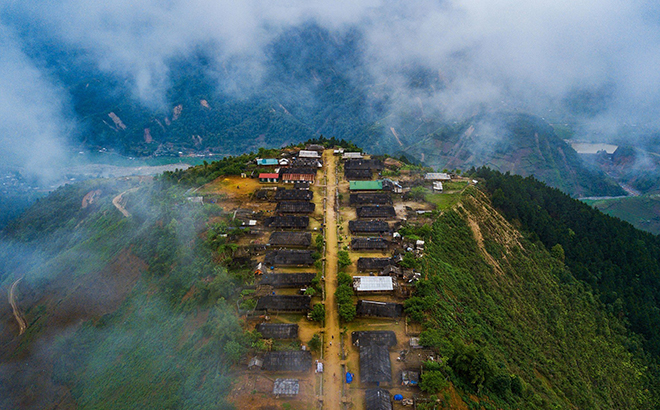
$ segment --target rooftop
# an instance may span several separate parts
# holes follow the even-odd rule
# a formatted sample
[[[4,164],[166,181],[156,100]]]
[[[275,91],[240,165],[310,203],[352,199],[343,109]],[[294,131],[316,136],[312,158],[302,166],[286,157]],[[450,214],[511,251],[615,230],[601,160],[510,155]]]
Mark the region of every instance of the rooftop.
[[[394,285],[393,278],[389,276],[354,276],[353,279],[353,283],[354,289],[358,292],[367,292],[390,291],[394,291]]]
[[[381,180],[377,180],[375,181],[349,181],[349,188],[351,191],[360,190],[383,190],[383,185]]]
[[[298,324],[283,324],[265,323],[261,323],[256,326],[256,330],[261,334],[263,338],[270,339],[298,339]]]

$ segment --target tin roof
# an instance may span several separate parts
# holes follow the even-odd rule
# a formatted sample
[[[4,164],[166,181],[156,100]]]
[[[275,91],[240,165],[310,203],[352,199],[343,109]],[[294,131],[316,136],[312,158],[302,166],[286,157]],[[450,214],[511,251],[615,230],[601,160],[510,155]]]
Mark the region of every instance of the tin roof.
[[[394,288],[393,278],[389,276],[354,276],[353,280],[355,290],[359,292],[368,291],[392,291]]]
[[[279,174],[275,173],[260,173],[259,176],[260,179],[264,178],[275,179],[279,179]]]
[[[383,185],[381,179],[376,181],[349,181],[349,190],[383,190]]]

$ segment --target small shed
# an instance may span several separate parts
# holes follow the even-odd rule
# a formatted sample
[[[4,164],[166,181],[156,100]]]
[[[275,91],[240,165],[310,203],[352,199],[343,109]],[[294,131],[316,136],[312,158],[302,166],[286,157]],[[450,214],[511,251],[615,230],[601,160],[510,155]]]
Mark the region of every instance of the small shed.
[[[389,265],[396,263],[390,258],[359,258],[357,264],[358,270],[363,272],[368,271],[380,271]]]
[[[387,250],[389,244],[385,239],[377,237],[359,237],[355,238],[352,238],[350,246],[352,250]]]
[[[357,316],[362,317],[392,318],[398,318],[402,316],[404,308],[402,304],[365,300],[358,300],[356,308]]]
[[[374,181],[349,181],[349,187],[350,191],[379,191],[383,190],[383,184],[381,180]]]
[[[396,217],[396,213],[395,208],[391,205],[364,205],[357,208],[356,211],[358,218],[375,218],[392,219]]]
[[[382,234],[391,232],[390,226],[387,222],[379,220],[356,220],[352,221],[349,221],[349,231],[353,234]]]
[[[269,352],[264,356],[263,365],[263,369],[269,371],[280,371],[303,372],[310,370],[312,366],[312,355],[310,351],[280,351],[276,352]]]
[[[283,324],[265,323],[261,323],[256,326],[256,330],[261,334],[263,338],[270,339],[286,340],[289,339],[298,339],[298,324]]]
[[[285,247],[301,247],[303,248],[311,246],[312,241],[311,237],[311,233],[307,232],[276,231],[271,234],[268,243],[270,246]]]
[[[301,190],[309,190],[310,188],[310,183],[306,181],[296,181],[298,182],[294,182],[294,189]]]
[[[302,216],[286,215],[284,216],[277,216],[269,217],[264,220],[264,224],[266,227],[284,229],[306,229],[309,225],[309,216]]]
[[[263,361],[261,358],[257,357],[252,357],[254,358],[251,358],[248,364],[248,369],[251,370],[257,370],[262,369],[263,365]]]
[[[313,192],[308,189],[285,189],[283,188],[277,190],[274,197],[275,201],[286,201],[290,200],[301,201],[311,201],[313,197]],[[306,185],[309,189],[309,184]]]
[[[402,271],[400,267],[393,265],[388,265],[380,272],[380,276],[389,276],[398,277],[402,275]]]
[[[393,408],[391,400],[389,391],[381,388],[374,388],[372,389],[367,389],[365,392],[365,410],[392,410]]]
[[[305,312],[309,311],[311,302],[311,296],[285,295],[270,295],[259,298],[255,310],[259,311],[280,312]]]
[[[394,285],[395,283],[392,277],[388,276],[353,276],[353,286],[356,292],[369,292],[373,293],[386,292],[390,292],[394,290]]]
[[[311,285],[317,273],[309,272],[303,273],[276,273],[264,275],[259,283],[261,285],[273,286],[275,288],[302,288]]]
[[[279,174],[275,173],[260,173],[258,178],[260,182],[265,183],[276,183],[278,182],[280,177]]]
[[[441,192],[443,191],[443,185],[441,181],[433,181],[433,187],[432,187],[434,191],[438,191]]]
[[[401,384],[404,386],[416,386],[419,384],[420,374],[419,372],[410,370],[403,370],[401,374]]]
[[[275,211],[281,213],[313,213],[315,209],[315,204],[311,202],[301,201],[282,201],[277,204]]]
[[[287,379],[277,378],[274,383],[273,394],[277,396],[286,396],[290,397],[298,395],[299,391],[299,379]]]
[[[265,264],[269,266],[309,266],[314,264],[315,260],[313,256],[313,251],[309,250],[275,250],[267,252],[264,261]]]

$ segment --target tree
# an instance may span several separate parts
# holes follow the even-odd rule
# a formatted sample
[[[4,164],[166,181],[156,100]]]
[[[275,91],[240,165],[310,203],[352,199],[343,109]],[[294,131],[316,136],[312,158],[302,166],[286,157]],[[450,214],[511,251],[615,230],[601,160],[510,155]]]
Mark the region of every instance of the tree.
[[[313,351],[319,351],[319,350],[321,346],[321,341],[320,337],[318,333],[315,333],[310,340],[308,344],[310,349]]]
[[[352,262],[347,251],[342,250],[338,252],[338,265],[340,270],[344,269],[352,264]]]
[[[420,383],[420,389],[427,393],[437,393],[447,388],[449,384],[446,379],[446,376],[440,371],[426,371],[422,373]]]
[[[314,305],[310,313],[310,316],[311,320],[318,322],[322,322],[325,318],[325,307],[324,305],[319,303],[319,304]]]

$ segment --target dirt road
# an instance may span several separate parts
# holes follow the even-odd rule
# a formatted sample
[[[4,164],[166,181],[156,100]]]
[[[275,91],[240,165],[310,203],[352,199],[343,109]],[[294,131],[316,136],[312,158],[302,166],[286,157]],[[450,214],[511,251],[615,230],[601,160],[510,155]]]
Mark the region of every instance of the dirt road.
[[[18,323],[19,327],[19,335],[22,335],[25,331],[27,327],[26,321],[24,319],[21,313],[15,300],[15,291],[18,284],[22,278],[20,278],[14,282],[11,287],[9,293],[9,302],[12,308],[15,317]]]
[[[123,195],[134,191],[138,189],[138,187],[136,187],[125,191],[114,197],[112,201],[113,205],[126,217],[130,217],[130,213],[126,210],[122,204]]]
[[[340,327],[338,311],[335,295],[337,284],[337,272],[338,268],[337,259],[338,246],[337,237],[337,219],[336,211],[334,206],[337,188],[336,173],[336,164],[337,158],[333,156],[333,150],[325,150],[324,155],[324,163],[327,167],[327,199],[325,232],[326,236],[326,259],[325,282],[326,299],[325,304],[326,310],[325,333],[325,359],[323,408],[335,410],[342,408],[342,374],[340,344]]]

